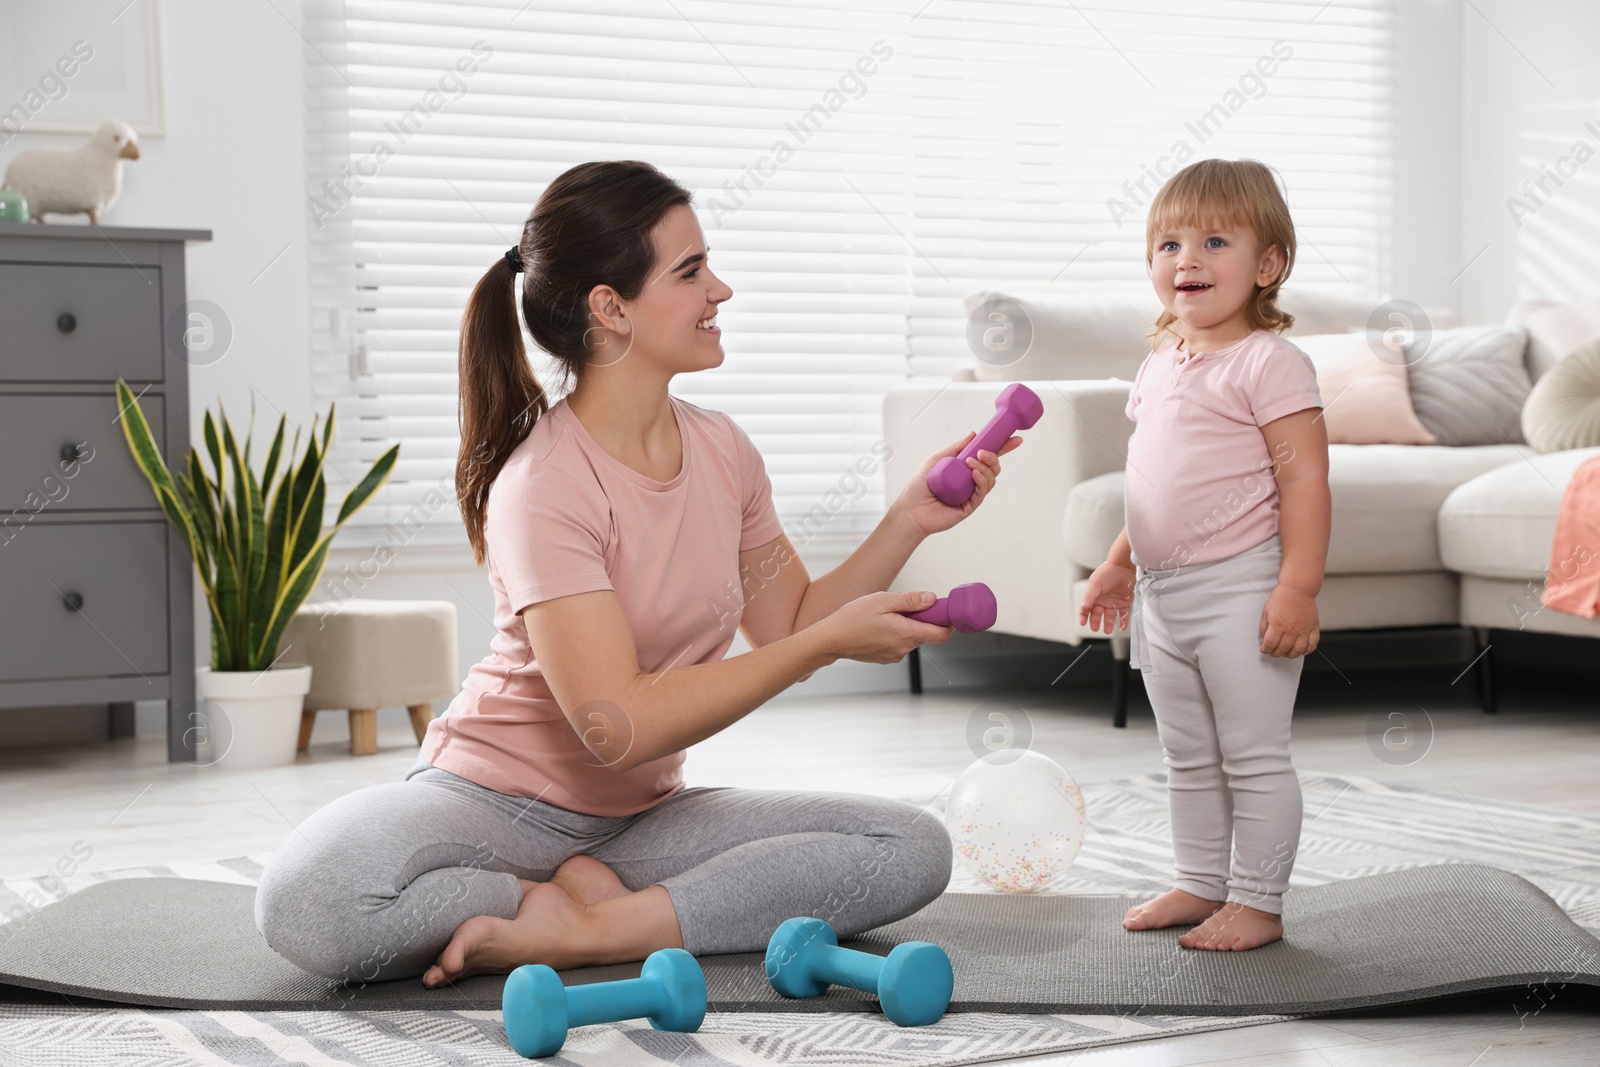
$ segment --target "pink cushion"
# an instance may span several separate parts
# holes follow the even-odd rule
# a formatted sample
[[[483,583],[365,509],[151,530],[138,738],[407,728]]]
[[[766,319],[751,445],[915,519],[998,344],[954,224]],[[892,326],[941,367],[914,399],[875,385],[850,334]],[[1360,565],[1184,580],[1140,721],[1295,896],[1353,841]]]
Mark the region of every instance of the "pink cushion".
[[[1419,420],[1411,404],[1408,380],[1402,353],[1381,359],[1368,345],[1366,332],[1295,337],[1292,342],[1312,359],[1323,404],[1329,444],[1435,444],[1437,439]]]

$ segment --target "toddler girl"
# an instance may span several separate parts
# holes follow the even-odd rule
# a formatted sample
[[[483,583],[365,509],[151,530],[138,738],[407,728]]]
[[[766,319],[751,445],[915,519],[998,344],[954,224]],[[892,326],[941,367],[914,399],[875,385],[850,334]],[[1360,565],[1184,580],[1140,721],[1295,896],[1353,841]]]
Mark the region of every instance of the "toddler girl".
[[[1092,577],[1079,609],[1079,624],[1108,633],[1126,617],[1130,631],[1132,665],[1140,670],[1155,716],[1168,774],[1176,887],[1128,911],[1123,924],[1129,931],[1199,924],[1178,939],[1187,948],[1245,950],[1282,937],[1281,904],[1299,842],[1303,800],[1288,750],[1290,723],[1303,659],[1319,642],[1316,596],[1321,586],[1330,530],[1326,435],[1313,363],[1280,335],[1294,320],[1276,306],[1276,294],[1292,268],[1297,244],[1287,207],[1269,168],[1254,160],[1203,160],[1173,175],[1150,204],[1146,264],[1163,309],[1154,326],[1151,351],[1137,373],[1125,411],[1136,424],[1128,449],[1125,529]]]

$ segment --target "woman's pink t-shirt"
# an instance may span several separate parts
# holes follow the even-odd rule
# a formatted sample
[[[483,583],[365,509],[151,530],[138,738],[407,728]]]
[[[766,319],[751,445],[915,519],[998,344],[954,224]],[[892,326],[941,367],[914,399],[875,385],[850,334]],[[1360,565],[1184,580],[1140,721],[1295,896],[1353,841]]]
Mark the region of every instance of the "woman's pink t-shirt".
[[[521,611],[533,604],[595,590],[614,590],[625,612],[644,674],[721,659],[731,644],[744,608],[737,554],[773,541],[782,533],[762,459],[749,438],[727,415],[669,397],[683,443],[682,468],[670,482],[656,482],[606,453],[562,400],[550,408],[510,456],[490,487],[485,522],[486,562],[496,605],[490,655],[470,668],[463,690],[426,733],[420,754],[432,765],[504,794],[535,798],[567,809],[604,816],[629,815],[648,809],[683,788],[683,750],[624,771],[605,764],[585,746],[555,699],[532,653]]]
[[[1126,525],[1134,562],[1145,569],[1164,569],[1232,557],[1269,539],[1280,528],[1276,468],[1290,457],[1271,457],[1260,427],[1290,413],[1322,405],[1313,362],[1305,353],[1273,332],[1259,329],[1237,343],[1216,351],[1190,355],[1176,342],[1148,355],[1138,371],[1124,412],[1137,423],[1128,448],[1125,491]]]

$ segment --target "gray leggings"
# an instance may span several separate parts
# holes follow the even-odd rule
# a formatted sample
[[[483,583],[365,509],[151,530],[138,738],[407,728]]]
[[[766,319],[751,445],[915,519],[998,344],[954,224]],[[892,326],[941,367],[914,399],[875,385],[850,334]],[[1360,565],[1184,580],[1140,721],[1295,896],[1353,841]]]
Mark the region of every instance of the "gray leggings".
[[[1237,902],[1264,912],[1280,915],[1300,839],[1304,800],[1289,752],[1292,714],[1305,657],[1276,657],[1261,652],[1260,622],[1266,601],[1276,585],[1282,554],[1280,534],[1232,557],[1201,564],[1141,571],[1130,621],[1133,665],[1140,669],[1157,724],[1167,769],[1177,888],[1206,899]]]
[[[908,916],[938,897],[950,881],[952,844],[939,817],[902,801],[840,792],[796,792],[691,786],[642,813],[615,817],[584,814],[535,800],[502,794],[419,761],[402,781],[368,786],[334,800],[305,819],[277,852],[259,882],[255,922],[271,948],[304,969],[326,977],[361,982],[416,977],[433,965],[461,922],[478,915],[514,918],[523,896],[517,878],[546,882],[566,858],[584,853],[610,866],[630,891],[662,884],[673,902],[686,950],[695,955],[761,951],[782,920],[809,915],[826,920],[842,939]]]

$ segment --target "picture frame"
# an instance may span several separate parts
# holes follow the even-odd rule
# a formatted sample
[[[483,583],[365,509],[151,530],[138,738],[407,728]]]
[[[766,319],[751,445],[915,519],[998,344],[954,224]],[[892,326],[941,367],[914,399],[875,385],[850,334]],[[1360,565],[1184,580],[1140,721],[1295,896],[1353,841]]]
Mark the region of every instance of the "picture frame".
[[[0,4],[0,38],[9,46],[0,50],[0,145],[21,133],[88,134],[110,119],[127,122],[141,138],[165,136],[158,0],[78,0],[71,4]]]

